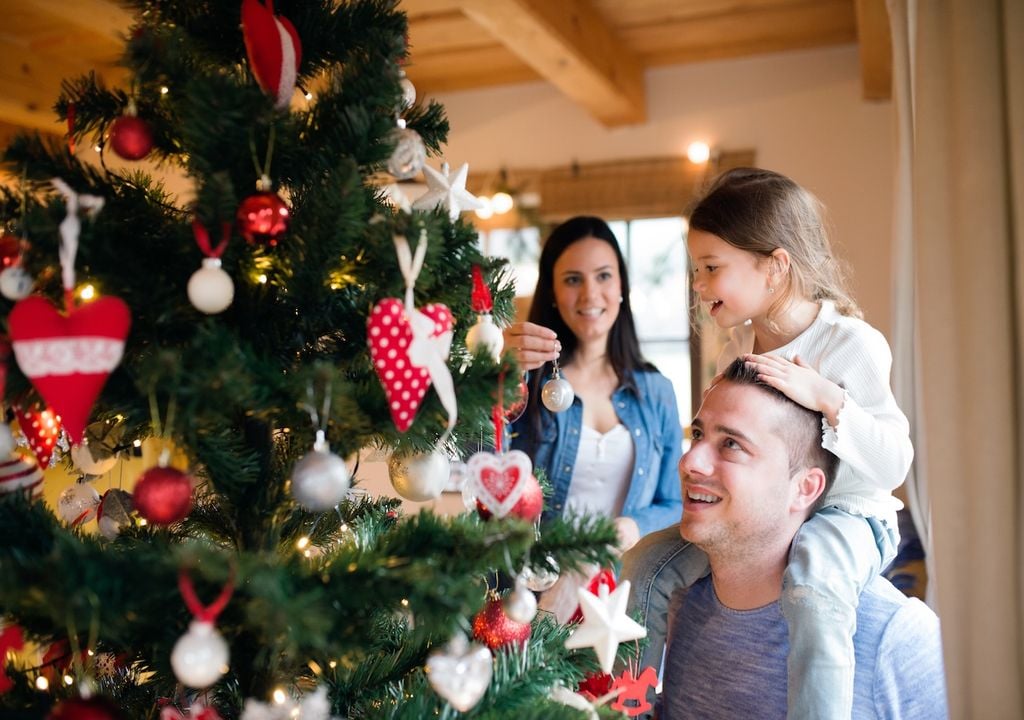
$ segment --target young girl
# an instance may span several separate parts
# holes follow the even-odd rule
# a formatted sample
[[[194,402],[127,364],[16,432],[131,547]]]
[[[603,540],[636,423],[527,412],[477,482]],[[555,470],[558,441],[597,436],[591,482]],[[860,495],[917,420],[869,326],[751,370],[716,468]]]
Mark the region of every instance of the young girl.
[[[832,254],[820,204],[811,194],[783,175],[761,169],[734,169],[718,177],[691,213],[687,242],[693,275],[693,289],[718,326],[731,332],[718,363],[719,371],[737,357],[744,357],[765,381],[803,406],[822,413],[822,445],[841,460],[825,506],[804,524],[792,544],[780,603],[789,628],[788,720],[851,718],[854,669],[853,639],[860,589],[894,558],[898,542],[896,512],[902,505],[890,492],[903,483],[913,456],[908,423],[888,387],[892,354],[882,334],[860,319],[860,312],[845,289],[836,259]],[[660,665],[669,595],[680,584],[687,586],[707,572],[706,561],[698,549],[681,541],[676,527],[649,536],[624,558],[623,576],[633,580],[633,605],[647,617],[650,642],[643,664]],[[685,506],[700,499],[684,497]]]

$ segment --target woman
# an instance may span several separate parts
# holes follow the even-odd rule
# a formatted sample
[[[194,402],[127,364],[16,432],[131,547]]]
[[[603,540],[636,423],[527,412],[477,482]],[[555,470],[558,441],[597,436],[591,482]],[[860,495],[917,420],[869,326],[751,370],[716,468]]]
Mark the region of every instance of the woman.
[[[549,479],[554,491],[547,504],[546,515],[560,514],[568,510],[614,517],[623,552],[643,535],[679,522],[682,507],[677,465],[681,454],[682,432],[671,382],[642,357],[630,307],[627,269],[615,237],[603,219],[580,216],[564,222],[551,233],[541,252],[538,282],[527,322],[514,324],[504,331],[505,347],[513,352],[522,369],[530,370],[528,408],[512,426],[512,447],[526,452]],[[576,398],[565,412],[553,413],[541,404],[541,387],[550,379],[556,358],[563,376],[574,388]]]

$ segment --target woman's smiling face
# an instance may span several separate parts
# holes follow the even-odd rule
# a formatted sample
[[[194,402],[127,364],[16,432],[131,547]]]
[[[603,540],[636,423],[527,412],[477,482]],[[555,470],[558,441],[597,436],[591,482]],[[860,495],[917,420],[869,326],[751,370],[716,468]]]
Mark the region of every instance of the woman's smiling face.
[[[555,262],[553,275],[555,301],[562,319],[581,343],[606,342],[611,329],[618,317],[622,296],[621,281],[616,253],[606,241],[591,237],[586,237],[568,246]]]

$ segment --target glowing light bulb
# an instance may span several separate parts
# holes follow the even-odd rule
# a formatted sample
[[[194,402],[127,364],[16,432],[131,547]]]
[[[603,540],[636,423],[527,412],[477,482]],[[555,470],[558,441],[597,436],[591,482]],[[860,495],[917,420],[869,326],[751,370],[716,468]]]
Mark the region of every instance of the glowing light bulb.
[[[485,196],[481,196],[477,199],[483,204],[480,208],[475,209],[475,214],[481,219],[487,220],[494,215],[494,209],[490,199]]]
[[[500,215],[508,212],[514,207],[514,200],[511,195],[505,192],[497,192],[491,197],[490,202],[494,213]]]
[[[694,141],[687,147],[687,156],[690,161],[696,164],[701,164],[707,162],[710,157],[710,148],[708,144],[702,141]]]
[[[299,538],[296,543],[296,547],[300,550],[304,550],[310,543],[310,538],[306,536],[302,536],[304,537]]]
[[[277,704],[283,704],[287,698],[287,697],[283,689],[278,688],[273,691],[273,701]]]
[[[38,690],[42,691],[46,691],[49,687],[49,683],[46,677],[42,676],[38,676],[35,681],[35,686]]]
[[[161,86],[160,91],[161,95],[165,95],[169,93],[169,88],[166,86]]]
[[[65,674],[63,677],[63,681],[65,685],[70,686],[73,684],[74,680],[70,675]]]
[[[261,274],[257,277],[257,281],[261,284],[266,284],[268,281],[268,276],[265,274]]]
[[[90,300],[94,298],[96,294],[96,291],[93,285],[89,284],[85,284],[79,291],[79,297],[83,300]]]

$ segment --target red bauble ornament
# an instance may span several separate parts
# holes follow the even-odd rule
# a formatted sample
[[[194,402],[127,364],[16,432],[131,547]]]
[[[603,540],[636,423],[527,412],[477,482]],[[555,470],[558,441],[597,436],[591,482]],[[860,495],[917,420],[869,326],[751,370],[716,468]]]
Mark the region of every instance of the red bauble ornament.
[[[192,480],[189,475],[171,467],[158,467],[148,469],[138,480],[133,491],[133,498],[136,509],[143,518],[155,524],[168,524],[179,521],[187,516],[192,506]]]
[[[21,255],[23,247],[23,241],[19,238],[13,235],[3,233],[0,237],[0,269],[5,269],[14,265]]]
[[[62,701],[52,708],[50,713],[46,716],[46,720],[121,720],[124,716],[119,708],[106,698],[98,697],[87,698],[75,698]]]
[[[484,608],[473,619],[473,636],[493,650],[510,643],[525,644],[531,634],[531,623],[519,623],[509,618],[504,611],[502,601],[496,597],[487,602]]]
[[[283,199],[274,192],[262,191],[249,196],[243,200],[238,209],[236,215],[239,231],[249,244],[262,243],[272,247],[276,245],[280,236],[287,231],[290,220],[290,209]]]
[[[543,511],[543,494],[542,489],[535,476],[531,475],[523,481],[524,488],[521,497],[510,510],[509,515],[515,516],[528,522],[535,522],[541,515]],[[485,521],[490,519],[492,514],[486,506],[477,499],[476,503],[478,515]]]
[[[144,120],[136,116],[128,114],[116,119],[110,129],[109,143],[116,154],[125,160],[139,160],[146,156],[153,147],[153,136],[149,124]]]
[[[529,389],[525,377],[522,377],[517,387],[517,399],[505,411],[505,418],[507,422],[514,423],[521,417],[527,406],[529,397]]]

